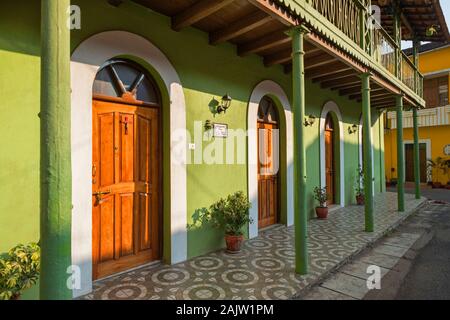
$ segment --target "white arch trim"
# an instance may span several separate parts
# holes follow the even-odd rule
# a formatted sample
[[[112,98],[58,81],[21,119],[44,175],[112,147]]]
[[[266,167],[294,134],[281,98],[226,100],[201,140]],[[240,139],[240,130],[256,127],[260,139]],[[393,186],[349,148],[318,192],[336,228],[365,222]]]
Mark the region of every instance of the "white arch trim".
[[[171,262],[176,263],[187,259],[187,249],[186,156],[186,148],[179,147],[182,143],[186,143],[186,122],[185,99],[180,79],[174,68],[162,52],[145,38],[128,32],[120,31],[110,31],[97,34],[82,42],[74,52],[71,59],[71,133],[72,155],[72,197],[73,201],[72,224],[72,263],[80,268],[81,288],[73,290],[74,298],[92,291],[92,188],[91,182],[92,158],[92,86],[97,72],[100,66],[110,59],[121,55],[130,55],[138,57],[149,63],[159,74],[163,80],[170,99],[170,127],[171,133],[170,150],[170,188]],[[176,129],[176,138],[174,133]]]
[[[363,118],[361,114],[360,120],[358,136],[359,136],[359,164],[363,169],[363,122]],[[372,175],[373,179],[372,184],[373,195],[375,195],[375,174],[374,157],[373,142],[373,138],[372,139],[372,146],[371,144],[372,152],[372,160],[371,158],[372,164]],[[371,129],[372,131],[372,126]],[[372,136],[373,137],[373,133]]]
[[[287,212],[287,226],[292,225],[294,218],[294,195],[293,186],[294,182],[293,171],[293,120],[289,100],[283,89],[276,83],[270,80],[266,80],[259,83],[254,89],[250,98],[248,110],[248,183],[249,199],[252,205],[250,211],[250,215],[253,219],[253,223],[249,227],[249,238],[258,237],[258,162],[257,158],[258,154],[257,133],[257,115],[259,104],[262,98],[267,95],[272,95],[277,97],[283,106],[286,126],[286,174],[287,190],[286,194]]]
[[[326,117],[329,112],[333,112],[336,116],[338,120],[339,132],[339,149],[340,163],[339,167],[340,195],[340,206],[344,207],[345,203],[345,170],[344,161],[345,157],[344,152],[344,129],[342,120],[342,116],[338,106],[334,101],[329,101],[323,106],[320,118],[320,126],[319,124],[320,132],[320,170],[321,186],[324,187],[326,186],[325,163],[325,127]]]

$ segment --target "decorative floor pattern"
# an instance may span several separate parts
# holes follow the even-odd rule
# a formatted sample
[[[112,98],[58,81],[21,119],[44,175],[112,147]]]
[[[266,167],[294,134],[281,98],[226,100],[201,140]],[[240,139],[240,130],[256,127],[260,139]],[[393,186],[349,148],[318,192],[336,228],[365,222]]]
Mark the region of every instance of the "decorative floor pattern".
[[[400,214],[396,212],[397,198],[395,193],[386,193],[377,196],[375,200],[375,221],[376,231],[372,233],[364,233],[364,207],[350,206],[332,212],[327,220],[313,220],[309,222],[309,236],[308,245],[310,257],[310,273],[306,276],[296,275],[294,271],[294,227],[277,226],[261,232],[259,237],[245,242],[242,252],[238,254],[229,254],[222,250],[171,266],[161,265],[145,267],[103,280],[95,282],[93,293],[84,296],[80,299],[142,299],[146,300],[163,299],[208,299],[246,300],[259,299],[289,299],[306,287],[312,285],[325,275],[384,234],[390,228],[404,219],[426,199],[415,200],[413,195],[405,195],[407,212]]]

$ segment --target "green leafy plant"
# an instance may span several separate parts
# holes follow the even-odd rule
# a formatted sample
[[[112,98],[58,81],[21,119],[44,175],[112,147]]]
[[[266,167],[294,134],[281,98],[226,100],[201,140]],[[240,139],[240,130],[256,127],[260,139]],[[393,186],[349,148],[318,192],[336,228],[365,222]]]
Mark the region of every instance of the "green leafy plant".
[[[208,217],[213,226],[224,229],[227,235],[235,235],[237,236],[242,235],[242,228],[249,223],[253,223],[253,219],[249,217],[249,211],[251,204],[245,195],[241,190],[223,199],[223,198],[212,204],[207,212]]]
[[[328,196],[326,188],[315,187],[314,190],[314,197],[319,203],[319,207],[325,208],[327,205]]]
[[[357,171],[355,187],[356,196],[359,196],[364,195],[364,173],[361,165],[359,165],[357,169]]]
[[[439,182],[440,175],[443,174],[445,175],[448,174],[450,167],[450,158],[437,157],[436,159],[427,159],[427,165],[426,163],[428,180],[431,181],[435,182]],[[436,172],[436,181],[433,177],[433,171]]]
[[[36,284],[40,270],[40,246],[34,242],[27,245],[20,244],[9,250],[9,252],[0,258],[0,300],[8,300],[18,298],[24,290],[29,288]]]

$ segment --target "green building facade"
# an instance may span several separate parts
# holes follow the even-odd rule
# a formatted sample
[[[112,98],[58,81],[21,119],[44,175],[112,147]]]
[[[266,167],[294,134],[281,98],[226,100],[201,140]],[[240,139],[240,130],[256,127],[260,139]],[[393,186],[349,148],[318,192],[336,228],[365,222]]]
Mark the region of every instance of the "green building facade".
[[[419,73],[413,63],[405,62],[397,47],[401,38],[423,41],[448,36],[445,25],[433,36],[422,34],[412,25],[415,35],[402,34],[401,1],[391,4],[398,12],[391,35],[377,32],[393,43],[394,53],[376,53],[376,32],[365,26],[370,4],[365,1],[330,1],[344,8],[358,28],[353,31],[337,14],[332,17],[323,10],[319,1],[286,0],[270,1],[199,1],[181,1],[177,4],[164,1],[153,1],[61,0],[15,0],[0,3],[0,134],[2,138],[0,157],[0,254],[17,244],[40,240],[42,248],[42,271],[40,284],[24,297],[63,298],[76,297],[92,291],[93,273],[93,191],[93,86],[97,73],[112,61],[128,62],[143,69],[158,91],[159,107],[158,134],[160,138],[158,213],[160,219],[159,258],[163,263],[174,264],[224,247],[223,232],[196,220],[203,210],[219,199],[237,191],[244,191],[253,205],[250,214],[256,220],[244,231],[247,237],[257,237],[260,202],[258,198],[258,112],[262,100],[267,98],[275,106],[279,133],[279,159],[277,203],[277,223],[296,226],[296,272],[307,273],[306,220],[315,218],[313,188],[327,185],[326,142],[327,118],[331,119],[333,130],[333,208],[354,204],[358,166],[363,166],[366,183],[366,231],[373,231],[373,195],[385,191],[383,111],[396,105],[399,113],[404,108],[419,108],[424,105]],[[204,127],[207,123],[228,125],[228,137],[212,137]],[[71,264],[80,270],[80,287],[70,290],[66,284]],[[216,113],[226,93],[233,98],[226,112]],[[402,76],[412,67],[412,77]]]

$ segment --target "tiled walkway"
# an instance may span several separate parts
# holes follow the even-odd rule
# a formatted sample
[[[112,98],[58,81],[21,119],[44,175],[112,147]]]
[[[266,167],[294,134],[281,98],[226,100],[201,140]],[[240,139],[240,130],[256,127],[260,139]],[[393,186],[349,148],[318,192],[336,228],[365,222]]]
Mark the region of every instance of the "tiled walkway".
[[[236,255],[228,254],[222,250],[172,266],[162,265],[142,268],[94,283],[94,292],[83,297],[83,299],[256,299],[289,299],[321,279],[344,263],[351,257],[379,238],[404,219],[426,199],[415,200],[413,195],[406,195],[406,212],[401,214],[396,212],[396,193],[385,193],[376,197],[375,202],[376,213],[375,218],[376,233],[364,233],[364,207],[351,206],[332,212],[327,220],[312,220],[309,224],[309,233],[310,273],[306,276],[299,276],[294,273],[294,250],[293,227],[278,226],[262,232],[259,237],[245,242],[243,251]]]

